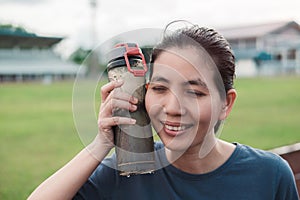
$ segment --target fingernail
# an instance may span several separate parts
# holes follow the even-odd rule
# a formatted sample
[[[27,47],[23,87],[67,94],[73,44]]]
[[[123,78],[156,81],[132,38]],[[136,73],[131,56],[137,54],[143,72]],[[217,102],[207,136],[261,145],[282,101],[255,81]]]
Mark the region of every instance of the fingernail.
[[[135,105],[131,105],[131,108],[134,110],[138,109],[137,108],[137,106]]]
[[[135,125],[136,121],[135,119],[131,119],[130,121],[133,125],[134,123]]]

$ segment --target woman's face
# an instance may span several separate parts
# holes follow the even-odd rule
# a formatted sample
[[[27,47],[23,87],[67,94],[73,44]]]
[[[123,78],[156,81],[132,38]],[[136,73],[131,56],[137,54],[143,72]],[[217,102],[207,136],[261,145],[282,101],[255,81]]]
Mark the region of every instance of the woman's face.
[[[154,62],[153,72],[147,92],[145,102],[147,111],[151,119],[152,124],[165,146],[169,149],[176,151],[184,151],[192,147],[198,146],[200,147],[207,133],[213,131],[213,128],[219,118],[222,103],[213,82],[213,72],[203,65],[208,65],[195,50],[191,48],[180,49],[176,48],[172,48],[167,51],[163,51]]]

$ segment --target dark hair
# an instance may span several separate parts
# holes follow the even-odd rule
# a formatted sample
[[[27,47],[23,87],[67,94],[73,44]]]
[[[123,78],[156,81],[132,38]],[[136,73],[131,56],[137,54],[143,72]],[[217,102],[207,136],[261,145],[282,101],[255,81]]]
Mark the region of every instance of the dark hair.
[[[196,25],[192,25],[194,26],[179,29],[169,35],[165,35],[162,40],[153,50],[151,57],[151,63],[153,64],[156,59],[162,52],[168,48],[175,47],[183,48],[189,46],[201,46],[211,57],[217,67],[220,74],[222,78],[223,83],[221,91],[222,90],[226,92],[233,87],[233,80],[235,76],[235,58],[232,50],[229,44],[225,38],[213,29],[202,27]],[[220,85],[216,87],[220,89]]]

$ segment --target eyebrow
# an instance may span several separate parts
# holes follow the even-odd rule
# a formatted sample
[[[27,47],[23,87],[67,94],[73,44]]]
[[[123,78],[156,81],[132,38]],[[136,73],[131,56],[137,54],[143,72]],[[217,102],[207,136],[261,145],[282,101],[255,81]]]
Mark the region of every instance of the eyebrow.
[[[208,88],[207,84],[205,82],[198,78],[198,79],[187,80],[187,81],[183,83],[184,86],[191,85],[200,86],[206,88]],[[152,78],[151,82],[161,82],[170,83],[170,81],[169,80],[165,78],[160,76],[155,76],[157,77]]]
[[[207,88],[208,88],[206,83],[200,79],[198,78],[199,79],[189,80],[188,81],[183,84],[185,85],[192,85],[201,86]]]
[[[169,83],[170,81],[165,78],[160,76],[155,76],[157,77],[152,78],[150,82],[162,82]]]

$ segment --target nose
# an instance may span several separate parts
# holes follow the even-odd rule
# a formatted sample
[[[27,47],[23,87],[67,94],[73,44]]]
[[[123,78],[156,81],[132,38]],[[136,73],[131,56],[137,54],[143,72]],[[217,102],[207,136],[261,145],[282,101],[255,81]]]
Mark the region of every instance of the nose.
[[[186,112],[185,106],[183,104],[180,100],[181,99],[184,97],[181,97],[175,93],[170,92],[168,93],[170,94],[166,95],[166,99],[165,104],[163,108],[165,113],[169,115],[176,116],[181,116],[185,114]]]

